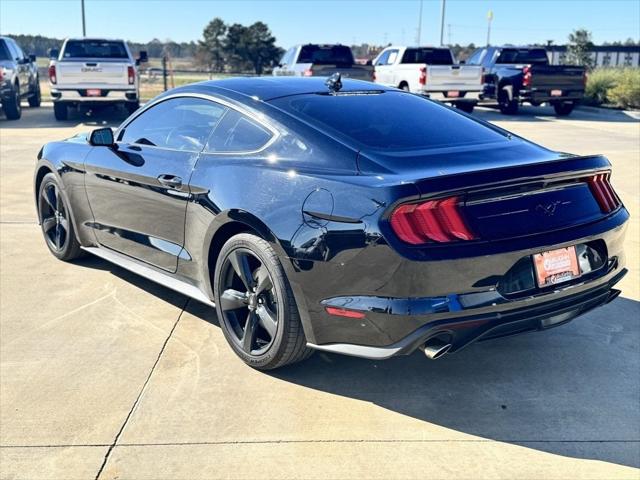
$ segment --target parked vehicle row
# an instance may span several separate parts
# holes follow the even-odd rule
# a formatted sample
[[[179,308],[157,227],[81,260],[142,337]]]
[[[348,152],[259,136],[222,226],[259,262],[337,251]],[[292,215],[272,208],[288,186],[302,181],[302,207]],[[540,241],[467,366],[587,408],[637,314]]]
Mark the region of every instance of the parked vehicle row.
[[[335,73],[340,73],[342,77],[371,81],[374,77],[374,68],[370,65],[356,64],[352,51],[348,46],[338,45],[326,45],[308,44],[291,47],[284,55],[279,64],[273,71],[273,76],[329,76]]]
[[[0,107],[8,120],[16,120],[20,118],[22,113],[21,100],[27,100],[30,107],[39,107],[41,103],[41,94],[35,55],[26,55],[17,43],[9,37],[0,37]]]

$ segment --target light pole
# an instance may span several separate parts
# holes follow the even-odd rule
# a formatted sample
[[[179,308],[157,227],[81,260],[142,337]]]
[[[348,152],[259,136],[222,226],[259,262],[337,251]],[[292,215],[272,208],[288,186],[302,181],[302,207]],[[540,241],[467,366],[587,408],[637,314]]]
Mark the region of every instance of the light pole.
[[[82,29],[83,37],[86,37],[86,30],[85,17],[85,13],[84,0],[81,0],[81,4],[82,20]]]
[[[487,37],[486,46],[490,46],[490,39],[491,27],[491,23],[493,19],[493,13],[490,9],[487,15],[488,24]]]
[[[440,42],[440,46],[443,46],[444,26],[445,16],[446,0],[442,0],[441,5],[441,15]]]
[[[419,7],[418,25],[416,38],[417,40],[417,45],[415,46],[420,46],[421,40],[421,28],[422,22],[423,4],[423,0],[420,0]]]

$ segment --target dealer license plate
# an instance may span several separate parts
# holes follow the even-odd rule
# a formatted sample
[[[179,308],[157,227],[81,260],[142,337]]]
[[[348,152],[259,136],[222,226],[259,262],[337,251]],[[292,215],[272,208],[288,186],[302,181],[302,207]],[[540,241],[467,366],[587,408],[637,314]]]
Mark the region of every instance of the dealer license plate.
[[[558,96],[562,96],[562,90],[560,90],[554,89],[553,91],[552,89],[550,93],[552,97],[553,96],[557,97]]]
[[[448,91],[447,94],[447,96],[451,98],[455,98],[459,97],[460,93],[459,91]]]
[[[578,262],[575,246],[563,248],[544,252],[533,255],[537,283],[539,287],[544,287],[565,282],[577,277],[581,274]]]
[[[87,89],[87,96],[95,97],[100,96],[101,96],[101,90],[99,89]]]

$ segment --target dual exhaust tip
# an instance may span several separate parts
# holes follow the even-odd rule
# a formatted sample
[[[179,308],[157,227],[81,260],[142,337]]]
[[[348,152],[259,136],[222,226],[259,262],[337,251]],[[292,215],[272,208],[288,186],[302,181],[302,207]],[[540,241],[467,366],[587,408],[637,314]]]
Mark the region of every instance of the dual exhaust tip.
[[[449,341],[446,341],[441,338],[437,336],[431,338],[424,343],[420,348],[428,359],[435,360],[439,358],[444,355],[451,349],[452,345]]]

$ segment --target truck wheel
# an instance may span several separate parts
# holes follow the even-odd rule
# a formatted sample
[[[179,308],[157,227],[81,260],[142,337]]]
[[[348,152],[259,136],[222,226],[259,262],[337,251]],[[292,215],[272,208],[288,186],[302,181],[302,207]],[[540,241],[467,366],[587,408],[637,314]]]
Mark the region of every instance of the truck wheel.
[[[54,103],[54,115],[56,120],[59,121],[64,121],[68,119],[68,108],[66,104],[58,102]]]
[[[553,107],[557,116],[567,116],[573,111],[575,104],[576,103],[570,102],[566,103],[557,103],[553,104]]]
[[[40,88],[39,79],[36,79],[36,86],[33,93],[31,95],[28,99],[28,102],[29,106],[35,108],[40,107],[41,103],[41,92]]]
[[[455,105],[456,108],[470,114],[473,112],[475,105],[473,102],[456,102]]]
[[[409,86],[406,82],[402,82],[399,86],[399,87],[401,90],[409,92],[410,90]]]
[[[19,86],[20,85],[16,84],[15,90],[8,96],[3,101],[3,107],[7,120],[15,120],[20,119],[21,115],[21,111],[20,94]]]
[[[513,115],[517,114],[519,106],[517,100],[509,100],[509,96],[505,90],[501,90],[498,96],[498,101],[500,110],[502,114]]]

